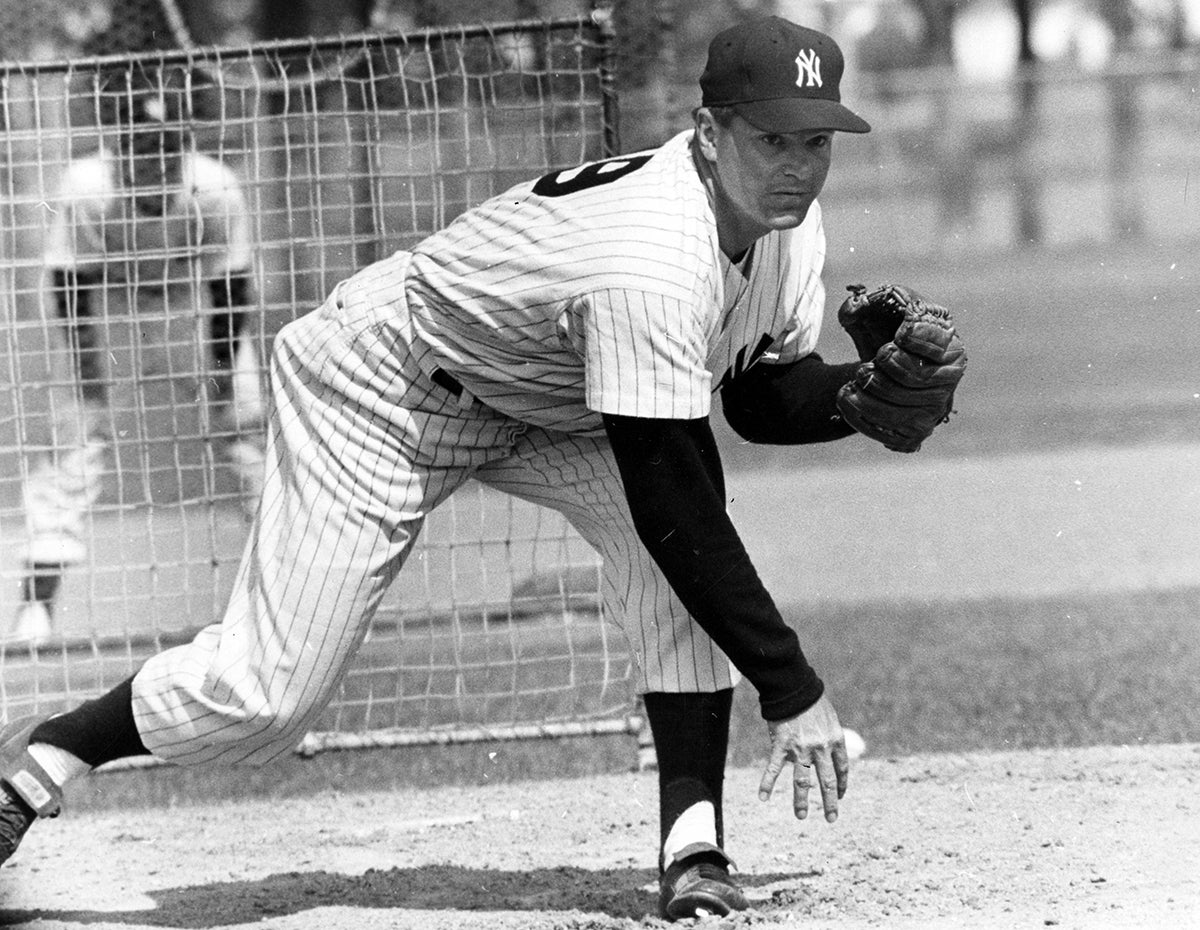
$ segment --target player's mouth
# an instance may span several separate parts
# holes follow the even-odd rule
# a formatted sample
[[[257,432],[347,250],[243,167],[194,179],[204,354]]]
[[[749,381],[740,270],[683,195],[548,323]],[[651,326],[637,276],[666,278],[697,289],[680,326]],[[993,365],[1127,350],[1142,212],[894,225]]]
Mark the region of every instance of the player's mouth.
[[[769,194],[765,205],[770,211],[790,213],[802,210],[806,211],[813,199],[811,195],[806,192],[787,190],[785,191],[776,191]]]

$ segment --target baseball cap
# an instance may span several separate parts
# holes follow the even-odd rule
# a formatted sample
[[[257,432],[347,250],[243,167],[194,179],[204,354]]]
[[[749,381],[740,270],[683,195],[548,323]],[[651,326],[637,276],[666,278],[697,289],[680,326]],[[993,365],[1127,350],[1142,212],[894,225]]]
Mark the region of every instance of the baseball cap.
[[[756,17],[718,33],[710,43],[706,68],[700,79],[703,106],[729,106],[755,127],[772,133],[824,129],[861,133],[870,131],[870,125],[842,104],[839,86],[844,70],[844,57],[832,37],[776,16]]]

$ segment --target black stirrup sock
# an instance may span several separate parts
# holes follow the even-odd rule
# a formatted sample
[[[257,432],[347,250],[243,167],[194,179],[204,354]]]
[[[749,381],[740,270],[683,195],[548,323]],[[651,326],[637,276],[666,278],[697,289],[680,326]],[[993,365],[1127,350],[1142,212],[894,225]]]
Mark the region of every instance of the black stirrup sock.
[[[717,843],[723,845],[722,793],[730,726],[733,688],[714,692],[678,693],[655,692],[644,694],[644,702],[654,739],[658,765],[660,813],[660,853],[676,820],[691,806],[702,801],[710,801],[714,806]]]
[[[94,768],[117,759],[149,754],[137,729],[132,710],[132,676],[100,697],[85,702],[73,710],[46,720],[32,731],[29,738],[29,743],[45,743],[67,751]]]

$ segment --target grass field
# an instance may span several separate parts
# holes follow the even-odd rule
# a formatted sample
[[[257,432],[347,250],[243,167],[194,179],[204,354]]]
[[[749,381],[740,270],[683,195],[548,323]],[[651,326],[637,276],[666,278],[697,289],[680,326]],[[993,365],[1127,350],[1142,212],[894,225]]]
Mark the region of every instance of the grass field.
[[[1169,860],[1158,879],[1122,885],[1088,841],[1150,850],[1158,832],[1196,831],[1187,745],[1200,740],[1200,581],[1188,571],[1200,548],[1194,516],[1200,490],[1194,467],[1200,435],[1200,314],[1196,306],[1197,258],[1175,242],[991,257],[883,268],[834,254],[827,282],[893,279],[911,281],[954,308],[972,357],[955,416],[916,458],[899,460],[854,440],[816,449],[760,451],[726,439],[724,455],[733,475],[768,494],[777,475],[779,519],[796,521],[795,546],[820,573],[813,547],[879,564],[881,576],[905,574],[896,540],[909,535],[928,551],[969,552],[980,585],[947,584],[927,597],[892,598],[837,592],[838,567],[813,583],[818,593],[781,601],[830,687],[842,718],[865,734],[870,750],[846,804],[863,803],[839,842],[813,826],[811,839],[773,859],[765,840],[740,829],[757,917],[735,926],[1169,926],[1198,897],[1194,884],[1172,885]],[[266,805],[283,831],[275,843],[298,843],[290,869],[238,884],[198,865],[194,884],[175,868],[135,883],[144,912],[110,889],[110,904],[49,906],[57,892],[39,898],[36,835],[0,881],[15,901],[8,924],[41,927],[114,926],[355,926],[612,928],[651,924],[649,897],[622,898],[612,888],[652,883],[653,778],[626,775],[635,756],[629,737],[330,754],[251,771],[164,770],[106,775],[72,784],[63,835],[77,838],[64,850],[44,827],[53,862],[91,845],[93,829],[132,839],[116,852],[138,858],[139,821],[149,835],[186,821],[204,855],[226,857],[229,875],[260,874],[224,833]],[[806,476],[877,476],[852,525],[808,523],[820,509],[788,495]],[[763,760],[764,742],[754,693],[743,687],[736,697],[730,792]],[[508,889],[495,900],[472,891],[473,872],[438,869],[489,841],[478,880]],[[534,815],[506,833],[496,818],[511,802],[571,819],[561,833]],[[1037,528],[1086,529],[1080,543],[1049,558]],[[310,845],[312,817],[331,817],[326,830],[360,830],[331,851]],[[1018,811],[1004,807],[1005,778],[1029,766]],[[964,796],[981,819],[934,815]],[[975,504],[957,521],[948,504],[970,493]],[[846,357],[832,328],[824,338],[828,358]],[[889,547],[872,546],[871,521],[885,528]],[[1134,816],[1153,789],[1155,821]],[[1080,895],[1110,882],[1106,905]],[[1028,469],[1029,508],[1020,505],[1021,468]],[[1119,759],[1123,776],[1105,777],[1104,759]],[[940,856],[979,856],[949,870]],[[1036,585],[1013,565],[1045,570]],[[738,800],[730,819],[755,822]],[[382,814],[393,796],[409,814]],[[1009,838],[1006,817],[1029,822]],[[596,831],[585,831],[584,810],[594,812]],[[1071,852],[1049,865],[1056,842]],[[649,806],[629,815],[630,796]],[[1027,842],[1031,859],[1009,858]]]

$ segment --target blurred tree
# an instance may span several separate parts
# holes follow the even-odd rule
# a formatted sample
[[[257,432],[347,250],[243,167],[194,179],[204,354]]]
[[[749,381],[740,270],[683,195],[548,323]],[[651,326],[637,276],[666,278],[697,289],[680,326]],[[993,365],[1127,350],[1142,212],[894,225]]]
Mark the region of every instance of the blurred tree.
[[[679,62],[676,0],[643,3],[636,0],[617,0],[611,6],[618,42],[616,48],[616,79],[621,111],[621,142],[627,151],[645,148],[659,143],[670,133],[677,106],[673,103],[681,81],[676,69]]]
[[[180,12],[195,42],[201,45],[212,45],[225,44],[249,38],[249,32],[246,27],[247,9],[235,9],[225,0],[191,0],[180,7]]]
[[[955,72],[955,20],[963,5],[957,0],[906,0],[922,21],[919,47],[893,41],[901,24],[883,14],[872,38],[861,50],[873,55],[871,61],[884,99],[893,99],[911,91],[892,86],[890,76],[895,69],[923,68],[930,72],[929,91],[938,106],[937,132],[917,145],[929,145],[937,165],[936,178],[940,189],[941,223],[949,243],[971,232],[978,183],[977,162],[1002,151],[1010,153],[1017,235],[1021,243],[1039,242],[1043,235],[1038,181],[1030,152],[1036,136],[1038,93],[1037,63],[1032,43],[1033,0],[1011,0],[1019,35],[1017,79],[1013,83],[1015,118],[997,134],[978,125],[970,89]]]
[[[278,39],[302,37],[310,34],[309,27],[311,11],[307,3],[294,0],[262,0],[258,16],[258,34],[263,38]]]
[[[1111,29],[1114,37],[1115,63],[1108,76],[1110,148],[1111,222],[1118,237],[1131,238],[1142,234],[1140,197],[1137,188],[1135,168],[1136,155],[1139,144],[1139,82],[1137,76],[1126,66],[1134,51],[1135,12],[1129,0],[1097,0],[1099,12]]]
[[[1018,27],[1018,78],[1015,88],[1017,95],[1017,118],[1013,125],[1015,202],[1018,242],[1024,245],[1040,243],[1044,233],[1041,215],[1039,186],[1031,151],[1037,132],[1039,87],[1038,64],[1032,41],[1033,9],[1032,0],[1013,0]]]
[[[955,0],[910,0],[913,7],[920,13],[925,25],[925,51],[928,64],[934,66],[950,66],[953,62],[953,29],[955,12],[960,4]]]
[[[860,71],[872,77],[872,84],[876,93],[886,103],[897,103],[902,95],[896,78],[927,66],[924,20],[906,0],[881,0],[871,10],[870,25],[862,32],[853,50],[853,59]]]
[[[258,33],[261,38],[277,39],[346,34],[362,31],[370,25],[376,0],[260,0],[258,15]]]

